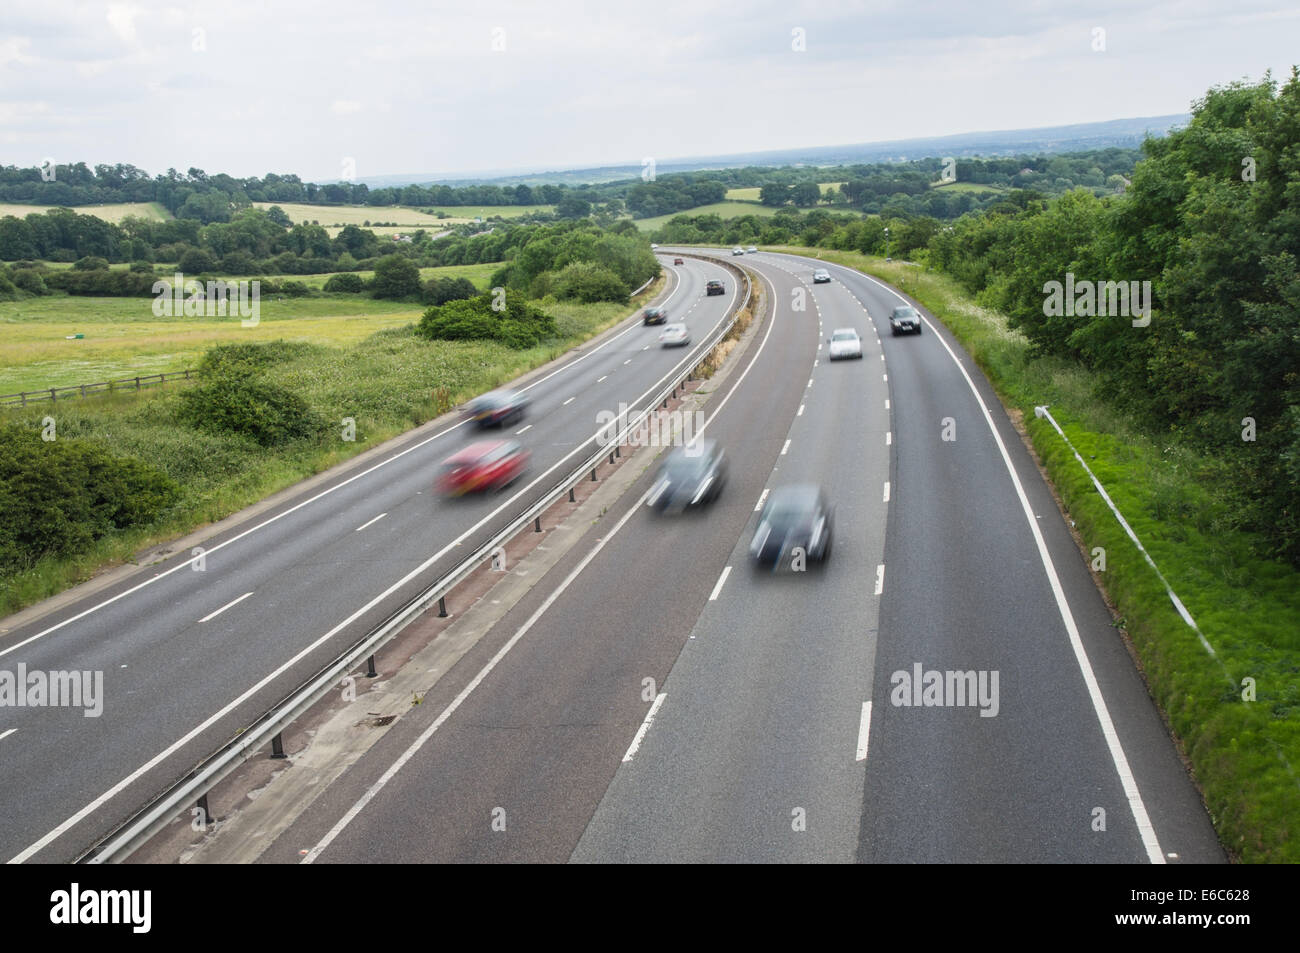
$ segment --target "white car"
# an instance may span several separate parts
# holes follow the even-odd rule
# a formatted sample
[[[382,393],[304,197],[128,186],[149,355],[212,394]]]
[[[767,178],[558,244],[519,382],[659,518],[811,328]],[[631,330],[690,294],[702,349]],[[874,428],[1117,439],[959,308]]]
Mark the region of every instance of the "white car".
[[[832,279],[829,271],[823,268],[814,269],[813,276],[813,283],[826,283],[831,282]]]
[[[665,326],[659,337],[660,344],[665,347],[681,346],[688,345],[690,341],[689,331],[684,323],[673,323]]]
[[[734,256],[743,256],[745,253],[744,249],[738,246],[733,248],[731,254]]]
[[[746,252],[749,254],[754,254],[758,252],[758,249],[754,246],[747,246]]]
[[[652,250],[657,250],[659,246],[655,243],[651,243],[651,246]]]
[[[863,353],[861,339],[856,331],[850,328],[835,329],[829,340],[829,360],[863,358]]]

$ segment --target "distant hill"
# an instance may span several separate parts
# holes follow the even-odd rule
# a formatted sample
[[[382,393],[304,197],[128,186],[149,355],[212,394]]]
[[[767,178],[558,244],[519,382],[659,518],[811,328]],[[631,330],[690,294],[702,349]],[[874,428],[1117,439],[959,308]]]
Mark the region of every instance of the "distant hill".
[[[813,165],[822,166],[889,161],[904,161],[928,157],[998,156],[1031,153],[1057,153],[1114,147],[1135,148],[1149,135],[1160,136],[1190,120],[1190,113],[1155,117],[1133,118],[1032,129],[974,132],[948,136],[684,158],[657,162],[656,172],[663,173],[749,166]],[[480,185],[596,184],[640,176],[640,160],[621,165],[547,171],[499,170],[499,174],[464,175],[427,173],[372,176],[360,179],[372,188],[393,187],[415,184]]]

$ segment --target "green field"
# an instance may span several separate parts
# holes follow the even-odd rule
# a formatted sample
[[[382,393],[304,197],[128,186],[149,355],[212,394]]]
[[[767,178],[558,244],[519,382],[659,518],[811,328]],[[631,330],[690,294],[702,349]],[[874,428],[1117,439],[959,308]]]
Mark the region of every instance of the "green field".
[[[431,232],[441,231],[451,226],[472,222],[477,217],[486,218],[494,216],[505,218],[516,218],[532,212],[551,212],[555,206],[547,205],[521,206],[465,206],[416,208],[400,206],[320,205],[301,203],[258,202],[254,206],[265,210],[277,204],[294,223],[317,222],[328,230],[333,236],[346,225],[366,227],[378,234],[408,233],[421,228]],[[366,222],[396,222],[395,226],[366,226]],[[448,217],[439,219],[438,212],[445,213]]]
[[[761,187],[745,187],[728,189],[725,196],[727,201],[737,201],[758,202],[760,198]],[[823,196],[829,188],[839,188],[844,184],[841,182],[834,182],[830,183],[819,183]]]
[[[79,214],[91,215],[117,224],[129,216],[158,221],[167,220],[173,217],[160,202],[149,202],[147,203],[127,203],[81,206],[72,209]],[[21,218],[31,214],[43,214],[57,206],[9,204],[0,204],[0,217],[11,215]]]
[[[1008,189],[995,186],[957,181],[948,183],[940,181],[931,184],[931,188],[941,188],[954,192],[985,193],[999,193],[1008,191]]]
[[[265,296],[260,302],[259,326],[245,329],[239,318],[201,317],[155,317],[152,298],[102,298],[58,295],[0,303],[0,395],[194,368],[207,347],[223,343],[282,339],[344,346],[354,344],[376,331],[417,321],[425,308],[417,304],[376,300],[360,295],[340,295],[321,298],[296,298]],[[421,269],[421,277],[466,277],[484,291],[499,263]],[[277,280],[295,280],[319,289],[329,276],[275,276]],[[83,333],[83,339],[67,340],[67,335]],[[365,279],[373,272],[358,272]]]
[[[746,215],[753,215],[768,217],[776,214],[777,208],[742,202],[732,202],[728,201],[706,205],[655,217],[635,220],[638,229],[644,232],[654,231],[660,228],[672,218],[678,215],[695,216],[709,214],[715,214],[726,220]]]

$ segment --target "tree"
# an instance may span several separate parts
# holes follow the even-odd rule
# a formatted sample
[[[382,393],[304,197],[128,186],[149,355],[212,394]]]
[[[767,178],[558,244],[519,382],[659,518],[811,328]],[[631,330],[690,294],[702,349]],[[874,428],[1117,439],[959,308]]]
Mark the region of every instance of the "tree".
[[[590,213],[591,203],[577,194],[571,192],[564,195],[556,205],[556,214],[562,218],[586,218]]]
[[[400,299],[418,295],[421,291],[419,268],[411,261],[400,254],[392,254],[379,259],[376,264],[372,288],[375,298]]]

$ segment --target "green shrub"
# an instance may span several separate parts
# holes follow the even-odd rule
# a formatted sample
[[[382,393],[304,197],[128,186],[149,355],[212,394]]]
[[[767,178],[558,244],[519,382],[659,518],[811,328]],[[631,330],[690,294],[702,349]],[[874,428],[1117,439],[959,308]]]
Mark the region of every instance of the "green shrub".
[[[73,269],[80,271],[89,271],[108,270],[109,264],[105,258],[97,256],[85,256],[75,262],[72,266]]]
[[[372,285],[375,298],[400,299],[418,295],[421,290],[419,268],[409,259],[397,254],[392,254],[379,259],[375,266]]]
[[[347,272],[332,275],[324,284],[323,290],[327,292],[340,292],[357,293],[363,291],[365,283],[363,278],[358,274]]]
[[[554,276],[554,292],[559,299],[574,299],[586,303],[605,301],[623,303],[627,301],[630,289],[613,271],[596,263],[579,261],[568,264]]]
[[[182,422],[209,432],[247,436],[262,446],[269,447],[320,435],[325,430],[325,421],[296,393],[272,383],[223,374],[207,380],[200,386],[188,389],[180,395],[178,415]]]
[[[0,301],[10,301],[18,299],[20,296],[18,289],[14,283],[3,275],[0,275]]]
[[[427,310],[417,327],[417,332],[428,339],[445,340],[484,340],[497,341],[516,349],[526,349],[558,334],[554,320],[550,315],[527,303],[520,294],[505,295],[504,308],[500,311],[492,310],[494,295],[483,295],[470,299],[454,301]]]
[[[49,290],[39,271],[33,269],[22,268],[12,270],[12,282],[14,286],[30,294],[39,296],[48,294]]]
[[[169,478],[138,459],[115,456],[97,443],[61,437],[47,443],[36,430],[14,425],[0,426],[0,570],[10,571],[29,566],[44,556],[70,556],[84,551],[90,544],[116,530],[152,523],[179,499],[179,489]]]
[[[465,278],[440,277],[428,279],[423,288],[422,300],[427,304],[438,306],[456,300],[462,300],[475,297],[479,292],[472,282]]]
[[[296,360],[312,350],[312,345],[302,342],[291,342],[278,340],[264,343],[243,343],[213,346],[205,354],[198,369],[203,378],[214,378],[218,376],[247,376],[263,368]]]

